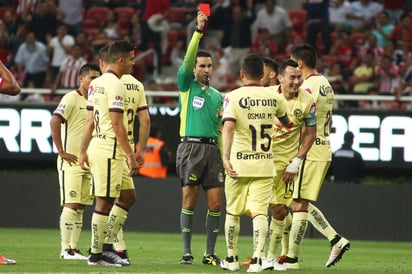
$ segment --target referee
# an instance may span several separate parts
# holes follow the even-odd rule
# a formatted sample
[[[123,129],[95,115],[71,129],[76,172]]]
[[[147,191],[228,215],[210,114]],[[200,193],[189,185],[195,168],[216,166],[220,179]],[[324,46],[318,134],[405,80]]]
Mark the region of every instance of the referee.
[[[183,243],[183,255],[180,264],[192,264],[193,259],[191,247],[192,225],[200,185],[205,191],[208,210],[206,218],[206,249],[202,262],[209,265],[217,265],[221,262],[214,252],[216,240],[219,230],[219,222],[224,180],[220,150],[217,144],[217,139],[221,122],[221,109],[223,101],[221,94],[215,89],[209,86],[209,81],[212,71],[212,58],[210,53],[202,50],[198,51],[199,43],[202,37],[207,17],[203,12],[199,11],[197,15],[197,27],[188,46],[182,65],[178,71],[179,105],[181,110],[180,117],[180,130],[181,142],[178,146],[176,163],[177,173],[181,180],[182,192],[182,207],[180,217],[181,230]]]

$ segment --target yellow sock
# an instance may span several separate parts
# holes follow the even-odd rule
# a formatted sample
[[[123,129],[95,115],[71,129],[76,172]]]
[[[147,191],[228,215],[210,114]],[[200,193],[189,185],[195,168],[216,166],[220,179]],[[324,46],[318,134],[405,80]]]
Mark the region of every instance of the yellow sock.
[[[309,214],[308,218],[312,225],[325,237],[330,241],[337,235],[337,233],[329,223],[321,211],[315,206],[311,203],[309,203],[308,210]]]
[[[113,245],[115,250],[127,250],[126,241],[125,243],[123,229],[122,227],[114,238]]]
[[[70,248],[70,243],[74,226],[76,218],[77,213],[76,211],[72,209],[67,207],[63,207],[62,212],[60,216],[60,222],[59,222],[61,237],[61,251],[63,251]]]
[[[256,258],[261,258],[261,254],[263,253],[265,242],[266,235],[268,230],[268,221],[266,216],[262,215],[258,215],[253,218],[253,237],[254,245],[253,258],[258,257]]]
[[[93,213],[92,218],[91,229],[92,235],[91,242],[92,240],[91,248],[91,252],[94,253],[102,253],[103,245],[105,237],[108,227],[108,216],[106,215],[102,215],[97,213]]]
[[[115,204],[111,209],[108,221],[108,229],[104,243],[111,244],[113,244],[114,238],[122,227],[127,217],[128,213],[128,212]]]
[[[292,216],[290,212],[289,212],[285,219],[284,229],[282,238],[281,242],[282,248],[281,255],[285,255],[288,253],[289,245],[289,240],[290,232],[292,221]]]
[[[74,224],[72,233],[70,241],[70,245],[72,249],[76,249],[79,241],[82,228],[83,224],[83,216],[84,210],[82,209],[77,209],[76,214],[76,218]]]
[[[238,255],[238,240],[240,228],[240,217],[227,214],[226,216],[225,225],[225,236],[228,254],[229,257]]]
[[[269,232],[270,234],[268,251],[267,258],[276,258],[276,254],[277,248],[282,238],[284,227],[285,221],[283,220],[278,220],[272,217],[271,220]]]
[[[294,212],[293,214],[291,230],[290,231],[289,250],[287,256],[291,258],[298,258],[300,252],[300,248],[308,225],[308,212]]]

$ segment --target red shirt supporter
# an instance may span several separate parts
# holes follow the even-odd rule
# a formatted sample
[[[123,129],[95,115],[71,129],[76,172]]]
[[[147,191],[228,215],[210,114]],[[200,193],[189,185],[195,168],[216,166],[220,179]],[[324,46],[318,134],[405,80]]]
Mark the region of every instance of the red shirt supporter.
[[[143,17],[143,21],[146,22],[152,15],[160,13],[163,14],[165,10],[166,11],[170,9],[170,0],[147,0],[145,4],[145,11]]]
[[[399,46],[405,51],[409,51],[412,47],[412,18],[407,14],[409,13],[404,13],[401,18],[400,23],[395,26],[392,32],[392,39],[396,40]]]

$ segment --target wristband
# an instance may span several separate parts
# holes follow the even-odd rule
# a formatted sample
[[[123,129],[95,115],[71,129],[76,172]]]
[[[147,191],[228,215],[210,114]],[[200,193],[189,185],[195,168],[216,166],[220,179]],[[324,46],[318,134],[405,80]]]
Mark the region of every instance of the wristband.
[[[288,166],[287,165],[286,172],[291,173],[297,173],[301,162],[302,160],[299,158],[297,157],[296,156]]]
[[[203,30],[200,29],[196,27],[196,30],[195,31],[199,33],[203,34]]]

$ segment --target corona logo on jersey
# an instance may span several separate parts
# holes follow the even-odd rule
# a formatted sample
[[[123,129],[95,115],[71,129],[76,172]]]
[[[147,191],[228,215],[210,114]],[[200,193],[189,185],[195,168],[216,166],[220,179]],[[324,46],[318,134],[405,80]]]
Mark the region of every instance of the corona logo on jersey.
[[[319,87],[319,94],[322,96],[327,96],[327,94],[332,93],[333,93],[333,90],[331,86],[323,86],[323,85]]]
[[[139,86],[139,85],[131,83],[124,83],[124,85],[128,91],[129,90],[140,91]]]
[[[240,107],[246,109],[250,109],[251,107],[272,106],[274,107],[277,106],[277,100],[275,99],[256,99],[248,97],[241,97],[239,101],[239,105]]]

